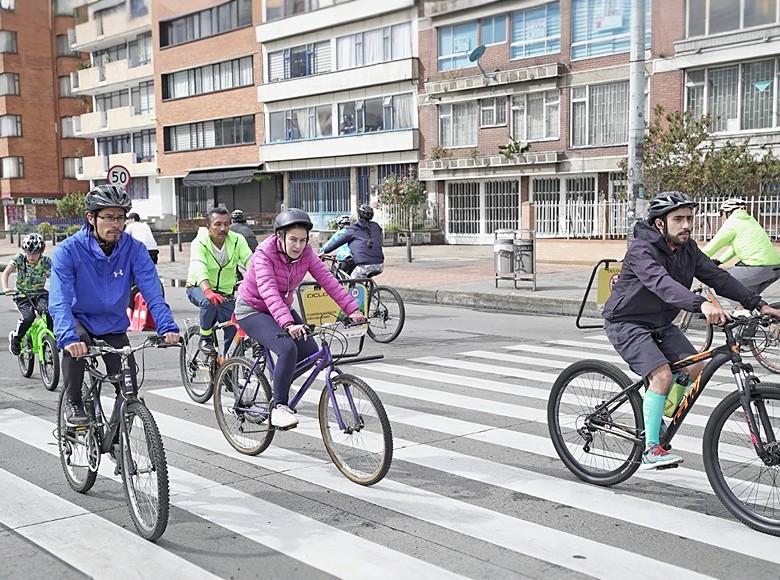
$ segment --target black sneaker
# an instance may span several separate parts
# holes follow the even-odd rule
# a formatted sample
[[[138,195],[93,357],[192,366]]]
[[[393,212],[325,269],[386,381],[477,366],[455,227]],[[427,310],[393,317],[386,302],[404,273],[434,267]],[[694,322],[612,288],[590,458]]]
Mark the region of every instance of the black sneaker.
[[[17,337],[16,332],[12,331],[9,335],[9,350],[11,354],[15,356],[19,356],[21,352],[21,347],[20,343],[21,343],[20,339]]]
[[[213,337],[209,335],[201,335],[199,341],[199,350],[204,354],[209,356],[213,356],[217,354],[214,344]]]
[[[68,425],[79,427],[80,426],[85,426],[89,424],[89,419],[84,410],[83,403],[68,402],[65,406],[65,420]]]

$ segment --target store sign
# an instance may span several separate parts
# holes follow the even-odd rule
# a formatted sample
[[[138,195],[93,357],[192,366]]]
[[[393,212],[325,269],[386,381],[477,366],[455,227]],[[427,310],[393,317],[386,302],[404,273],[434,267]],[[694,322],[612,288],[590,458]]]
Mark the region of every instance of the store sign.
[[[25,197],[20,199],[22,204],[27,205],[55,205],[58,199],[46,197]]]

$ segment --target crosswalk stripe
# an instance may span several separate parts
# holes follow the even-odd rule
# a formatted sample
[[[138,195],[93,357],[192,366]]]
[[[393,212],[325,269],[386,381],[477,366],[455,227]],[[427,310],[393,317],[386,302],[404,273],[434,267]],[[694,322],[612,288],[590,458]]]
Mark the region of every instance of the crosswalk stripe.
[[[535,380],[547,383],[554,383],[557,377],[555,374],[536,371],[509,367],[502,367],[474,362],[442,357],[429,356],[410,359],[413,362],[448,367],[496,375],[510,376],[528,380]]]
[[[585,495],[581,484],[445,449],[437,448],[394,437],[395,459],[406,461],[468,479],[514,491],[596,514],[671,533],[682,535],[690,539],[780,564],[780,558],[774,537],[762,536],[762,545],[751,544],[744,553],[741,541],[747,531],[742,524],[655,502],[622,494],[604,488],[590,487]],[[300,434],[320,439],[317,420],[306,416],[301,416],[301,425],[306,427]],[[175,400],[187,400],[183,390],[174,388],[154,392]],[[314,403],[319,400],[319,395],[310,391],[304,397]]]
[[[371,577],[392,579],[415,576],[438,578],[462,578],[456,574],[322,523],[253,496],[169,465],[171,504],[316,568],[339,577],[360,579]],[[58,457],[57,447],[51,445],[51,434],[54,424],[13,409],[0,410],[0,432]],[[102,462],[100,474],[117,481],[108,462]],[[196,424],[187,423],[190,433]],[[180,574],[171,574],[173,578],[184,577]],[[189,442],[186,436],[181,441]]]
[[[153,543],[147,541],[133,533],[23,479],[5,470],[0,468],[0,521],[15,532],[87,576],[120,578],[183,577],[197,579],[217,578],[208,572]],[[114,553],[120,545],[122,550],[122,558],[102,557]]]

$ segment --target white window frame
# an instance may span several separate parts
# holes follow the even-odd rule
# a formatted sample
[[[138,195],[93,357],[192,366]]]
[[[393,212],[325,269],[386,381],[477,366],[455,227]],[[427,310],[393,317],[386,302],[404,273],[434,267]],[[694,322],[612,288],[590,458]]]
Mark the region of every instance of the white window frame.
[[[484,98],[479,100],[480,110],[479,127],[483,128],[507,126],[507,107],[509,99],[505,96],[497,96],[495,97]],[[489,113],[492,112],[493,123],[489,123],[485,122],[485,113]],[[498,113],[503,109],[503,121],[498,121]],[[503,106],[499,104],[499,100],[503,101]]]
[[[441,63],[448,60],[453,61],[457,58],[461,58],[465,56],[477,46],[470,46],[464,51],[455,51],[454,40],[454,35],[451,50],[453,51],[445,54],[439,54],[440,44],[439,37],[442,29],[451,28],[453,29],[457,26],[473,25],[475,29],[474,35],[475,41],[478,45],[480,36],[478,19],[453,25],[443,26],[436,29],[437,71],[454,70],[476,67],[476,63],[471,62],[467,60],[462,66],[451,66],[447,68],[442,68]]]
[[[704,20],[705,24],[704,33],[699,35],[691,36],[690,31],[690,2],[686,2],[685,11],[685,34],[686,39],[693,38],[700,38],[708,36],[716,36],[732,34],[746,30],[754,30],[777,25],[780,20],[780,0],[775,0],[775,21],[764,24],[760,24],[748,27],[745,26],[745,9],[747,0],[742,0],[740,4],[740,16],[739,27],[732,30],[710,34],[709,32],[710,26],[710,18],[709,1],[707,0],[705,4],[705,11]]]
[[[10,118],[9,120],[11,121],[14,127],[14,134],[4,134],[0,133],[0,138],[19,137],[23,137],[22,128],[22,116],[17,114],[6,114],[0,116],[0,123],[6,118]]]
[[[69,179],[76,179],[78,171],[79,159],[81,158],[75,157],[63,157],[63,174],[64,178]],[[69,166],[73,170],[69,172]]]
[[[440,147],[448,149],[471,148],[478,146],[478,136],[480,108],[478,101],[463,101],[461,102],[440,104],[438,108],[438,142]],[[475,111],[472,115],[472,119],[475,125],[473,133],[475,138],[474,142],[459,144],[455,144],[451,138],[456,134],[453,130],[453,107],[463,106],[466,107],[470,106],[474,107]],[[445,143],[442,137],[442,119],[449,119],[450,127],[450,143]]]
[[[478,38],[480,43],[486,46],[493,46],[507,43],[509,35],[508,30],[509,14],[503,13],[481,18],[479,22],[479,31]],[[495,39],[495,32],[496,28],[495,24],[497,19],[502,18],[504,19],[504,27],[503,40],[497,41],[486,42],[483,36],[484,26],[485,21],[491,21],[491,31],[493,32],[493,36]]]
[[[7,157],[0,158],[0,179],[19,179],[24,178],[24,158],[21,156],[9,156]],[[13,175],[5,175],[4,168],[6,158],[7,159],[17,160],[15,162],[16,166],[14,171],[10,172],[15,174]]]
[[[536,91],[529,93],[513,95],[510,104],[510,115],[511,121],[510,134],[518,141],[532,142],[555,141],[560,139],[560,101],[561,101],[559,89],[551,89],[546,91]],[[542,110],[543,112],[542,122],[544,129],[544,136],[540,138],[529,138],[528,133],[529,124],[528,107],[528,97],[532,95],[536,96],[541,94],[543,98]],[[514,99],[523,100],[523,109],[525,118],[524,123],[525,134],[521,136],[516,135],[515,118],[514,111],[515,109]],[[548,120],[550,116],[549,111],[554,106],[558,108],[557,123],[557,134],[553,135],[547,135]],[[555,99],[548,100],[548,96],[554,95]]]
[[[592,86],[600,86],[621,83],[629,84],[627,80],[619,80],[603,83],[595,83],[588,85],[571,86],[571,92],[569,114],[569,119],[570,147],[573,149],[594,148],[623,146],[627,144],[628,140],[628,132],[626,129],[626,140],[620,142],[594,145],[590,141],[590,128],[591,124],[590,113],[590,94]],[[575,103],[581,103],[585,102],[585,125],[584,130],[586,143],[578,145],[574,144],[574,125],[575,121],[574,110]],[[574,90],[584,89],[584,97],[574,97]],[[647,106],[647,91],[645,96],[646,110]]]
[[[622,33],[610,36],[594,37],[590,35],[593,22],[588,22],[588,39],[575,41],[574,38],[574,15],[575,9],[574,4],[579,1],[586,2],[590,0],[571,0],[570,8],[571,12],[570,22],[571,46],[570,44],[571,61],[579,61],[594,58],[598,58],[618,54],[624,54],[630,52],[630,24],[626,31]],[[614,44],[620,40],[626,41],[626,45],[625,49],[609,52],[597,54],[592,54],[590,46],[609,40]],[[645,8],[646,12],[645,41],[646,49],[650,49],[650,44],[652,29],[652,0],[646,0]],[[575,56],[575,51],[581,47],[585,47],[585,55]],[[603,4],[624,1],[622,0],[603,0]],[[589,4],[588,13],[594,5]],[[631,8],[629,3],[628,9],[630,13]]]
[[[561,33],[562,25],[560,13],[560,0],[554,0],[556,1],[534,7],[530,7],[512,12],[508,21],[508,30],[507,34],[509,45],[509,50],[510,60],[518,60],[553,54],[557,54],[561,52]],[[511,38],[514,20],[522,14],[524,19],[526,11],[537,9],[544,7],[546,11],[554,4],[558,4],[559,22],[558,34],[554,35],[546,35],[543,37],[531,39],[524,39],[523,41],[513,42]],[[544,41],[546,47],[552,42],[558,40],[558,50],[552,50],[546,49],[544,55],[534,55],[528,56],[523,49],[523,55],[517,56],[512,56],[512,52],[514,48]]]

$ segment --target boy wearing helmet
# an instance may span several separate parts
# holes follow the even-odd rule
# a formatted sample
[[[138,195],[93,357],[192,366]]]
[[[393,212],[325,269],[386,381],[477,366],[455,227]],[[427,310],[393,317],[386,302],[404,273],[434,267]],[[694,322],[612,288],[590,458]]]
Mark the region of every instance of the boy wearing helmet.
[[[680,464],[683,458],[664,449],[659,445],[661,422],[666,397],[673,380],[669,362],[697,353],[684,334],[672,322],[680,310],[703,313],[710,324],[720,324],[731,318],[721,307],[690,291],[694,276],[714,289],[717,293],[737,301],[750,308],[760,308],[763,313],[780,319],[780,311],[770,308],[758,294],[749,290],[705,256],[691,238],[693,211],[697,204],[681,192],[666,192],[658,195],[650,201],[647,221],[637,223],[634,229],[635,238],[625,255],[620,275],[604,307],[605,333],[618,354],[628,363],[632,371],[646,379],[649,385],[643,403],[646,448],[642,458],[642,469],[651,469]],[[702,370],[703,362],[687,366],[685,370],[692,382]]]
[[[384,267],[383,240],[383,230],[377,223],[373,221],[374,211],[370,205],[364,204],[358,208],[358,221],[347,228],[346,233],[337,238],[331,238],[321,249],[321,253],[328,254],[347,243],[353,259],[356,266],[352,275],[356,278],[362,278],[381,273]]]
[[[712,258],[722,252],[715,261],[718,265],[737,258],[737,264],[729,269],[729,273],[748,288],[760,293],[780,277],[780,256],[763,228],[746,210],[747,202],[739,198],[730,198],[723,203],[719,212],[727,218],[711,241],[702,249],[703,253]]]
[[[338,261],[340,269],[349,275],[354,270],[356,265],[350,251],[348,244],[344,244],[339,246],[336,251],[334,257]],[[346,235],[348,229],[351,224],[351,217],[345,214],[336,218],[336,225],[339,229],[334,234],[328,241],[328,244],[336,244],[336,242]]]
[[[317,351],[316,340],[307,336],[302,319],[291,307],[296,289],[307,274],[311,274],[318,283],[353,321],[360,322],[365,320],[356,302],[319,259],[309,244],[309,233],[313,225],[307,213],[300,209],[290,208],[277,215],[274,225],[275,235],[269,236],[252,255],[244,279],[239,288],[235,311],[241,327],[251,338],[268,348],[278,357],[272,380],[274,406],[271,412],[271,425],[286,429],[295,427],[299,422],[294,413],[287,405],[295,364]],[[280,337],[285,331],[287,336]]]
[[[45,289],[46,278],[50,276],[52,264],[51,259],[43,254],[45,247],[45,241],[39,233],[31,233],[24,238],[21,245],[23,252],[16,255],[3,271],[2,276],[2,287],[4,293],[10,293],[15,290],[9,289],[9,278],[12,273],[17,272],[16,285],[16,291],[23,294],[40,292]],[[20,315],[16,330],[11,332],[9,336],[9,350],[14,356],[19,356],[21,339],[35,320],[36,312],[47,308],[48,298],[46,294],[37,296],[33,299],[15,299],[16,305]],[[52,321],[48,318],[49,327]]]

